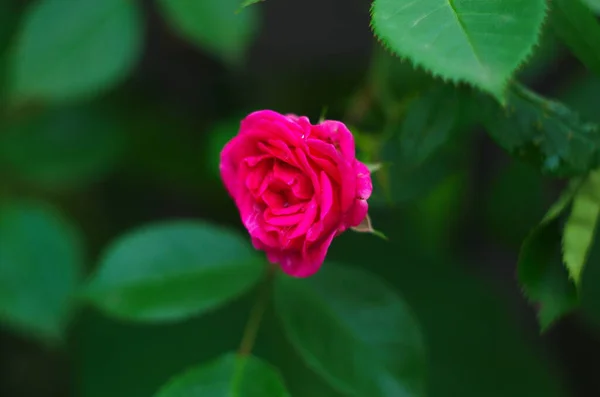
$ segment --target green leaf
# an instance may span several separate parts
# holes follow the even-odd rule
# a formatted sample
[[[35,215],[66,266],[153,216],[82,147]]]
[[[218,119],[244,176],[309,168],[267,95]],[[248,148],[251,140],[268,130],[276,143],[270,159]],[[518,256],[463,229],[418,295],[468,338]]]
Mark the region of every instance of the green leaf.
[[[167,21],[184,37],[230,65],[238,65],[242,60],[248,47],[258,32],[259,22],[258,9],[250,8],[239,13],[235,12],[240,8],[240,0],[199,1],[195,0],[159,0],[159,4]]]
[[[560,39],[566,44],[588,69],[598,75],[600,75],[600,26],[594,14],[579,0],[553,0],[552,4],[551,23],[553,30]]]
[[[123,81],[133,68],[141,52],[142,38],[141,17],[136,3],[131,1],[113,0],[40,0],[33,3],[26,14],[18,36],[10,67],[10,95],[13,102],[36,100],[58,101],[79,99],[93,95],[109,89]]]
[[[557,320],[575,308],[578,303],[578,297],[576,287],[569,279],[567,271],[563,264],[561,252],[561,233],[559,217],[572,200],[579,185],[579,182],[573,182],[554,205],[549,210],[540,224],[530,234],[523,243],[519,256],[518,267],[518,278],[527,298],[538,306],[538,316],[542,332],[546,330]]]
[[[83,259],[83,250],[78,233],[56,210],[42,203],[18,202],[0,203],[0,320],[18,330],[51,342],[57,342],[61,337],[70,315],[72,303],[72,296],[79,282]]]
[[[428,89],[435,81],[431,76],[422,69],[414,67],[409,61],[399,58],[380,46],[376,46],[372,58],[372,62],[369,79],[375,96],[388,108],[393,108],[398,106],[397,102],[408,99],[424,90]]]
[[[415,64],[423,67],[435,75],[447,80],[467,82],[488,92],[503,103],[506,84],[513,73],[528,57],[537,41],[546,12],[546,0],[478,1],[454,0],[375,0],[372,9],[372,24],[375,32],[385,45],[400,56],[408,58]]]
[[[421,164],[447,141],[450,136],[457,119],[460,108],[458,93],[453,87],[445,85],[438,85],[411,103],[401,127],[400,138],[400,152],[405,161],[416,166]]]
[[[275,301],[276,309],[288,337],[310,367],[322,376],[336,389],[351,396],[422,396],[424,388],[425,366],[425,352],[419,328],[408,307],[385,283],[375,276],[355,268],[326,263],[317,274],[307,279],[298,279],[282,276],[277,279],[275,289]]]
[[[225,397],[290,397],[277,370],[267,363],[255,357],[237,357],[231,352],[207,364],[192,369],[174,378],[162,388],[155,396],[160,397],[192,397],[196,396]]]
[[[512,248],[517,248],[521,246],[524,240],[543,216],[546,208],[542,177],[536,169],[517,160],[513,160],[508,165],[499,171],[497,176],[492,177],[490,189],[485,195],[485,211],[486,221],[495,237]]]
[[[206,157],[208,169],[216,176],[220,175],[219,167],[220,161],[220,154],[226,144],[238,133],[240,126],[240,119],[232,120],[223,121],[213,126],[208,132],[208,141]]]
[[[575,308],[579,302],[575,285],[569,280],[567,272],[563,265],[560,255],[560,243],[561,239],[559,222],[555,220],[537,229],[525,240],[521,250],[518,267],[518,277],[525,294],[538,308],[538,317],[542,332],[546,330],[557,320]]]
[[[570,276],[576,285],[580,285],[582,272],[593,241],[596,227],[600,213],[600,171],[593,171],[588,176],[575,195],[570,214],[564,228],[563,237],[563,259]]]
[[[575,109],[586,119],[600,124],[600,114],[597,110],[596,102],[600,91],[600,76],[594,76],[588,73],[578,76],[567,83],[561,93],[560,98],[568,107]]]
[[[581,175],[595,168],[599,164],[600,130],[597,125],[581,121],[578,115],[559,103],[542,98],[523,87],[515,84],[508,94],[507,108],[503,108],[487,99],[486,110],[483,120],[487,130],[497,143],[510,153],[540,168],[543,173],[559,176]]]
[[[244,0],[241,5],[242,8],[244,8],[257,3],[264,1],[265,0]]]
[[[66,188],[97,180],[110,171],[116,164],[123,152],[125,142],[122,130],[109,113],[100,110],[83,107],[73,107],[45,112],[32,118],[20,120],[6,128],[0,136],[0,165],[19,179],[28,183],[46,188]]]
[[[188,221],[173,221],[143,227],[121,237],[110,246],[100,262],[100,266],[88,285],[85,295],[95,305],[109,314],[131,320],[148,321],[175,321],[217,308],[252,287],[260,277],[263,269],[260,258],[241,236],[225,229],[202,222]]]
[[[597,14],[600,14],[600,0],[582,0],[584,4],[586,4],[591,10]]]

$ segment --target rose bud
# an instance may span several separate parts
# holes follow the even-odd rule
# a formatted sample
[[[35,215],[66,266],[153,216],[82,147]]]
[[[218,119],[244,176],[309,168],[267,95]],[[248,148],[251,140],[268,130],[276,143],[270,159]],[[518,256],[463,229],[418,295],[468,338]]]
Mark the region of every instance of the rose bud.
[[[274,111],[264,110],[252,113],[242,120],[239,132],[222,150],[220,160],[220,173],[225,186],[238,207],[242,221],[249,233],[256,249],[265,251],[270,262],[279,264],[284,272],[294,277],[306,277],[315,273],[322,265],[333,238],[348,229],[359,225],[367,215],[368,207],[367,200],[373,191],[369,168],[355,158],[355,148],[353,136],[343,123],[336,121],[325,121],[313,126],[307,118],[280,114]]]

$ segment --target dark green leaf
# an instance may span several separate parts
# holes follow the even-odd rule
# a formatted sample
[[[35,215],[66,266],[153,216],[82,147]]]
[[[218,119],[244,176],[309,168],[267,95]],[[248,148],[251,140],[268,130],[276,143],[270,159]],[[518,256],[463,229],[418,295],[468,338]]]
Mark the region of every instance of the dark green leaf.
[[[14,124],[8,125],[0,136],[0,165],[4,166],[8,172],[14,173],[16,177],[28,183],[47,188],[63,188],[97,180],[110,171],[120,157],[125,142],[122,131],[112,118],[111,114],[82,107],[50,111],[29,119],[20,120]]]
[[[91,280],[85,294],[92,303],[110,314],[131,320],[150,321],[174,321],[214,309],[249,289],[261,277],[262,269],[260,258],[242,237],[228,230],[202,222],[186,221],[177,221],[143,227],[122,237],[110,246],[102,259],[98,270]]]
[[[464,143],[458,140],[451,140],[438,149],[434,155],[420,164],[415,164],[404,157],[401,151],[400,134],[396,135],[399,126],[390,125],[388,133],[393,137],[388,141],[384,141],[378,154],[374,160],[385,165],[373,176],[374,192],[369,205],[378,206],[392,206],[398,204],[403,204],[425,195],[464,164],[466,158],[464,154],[467,147]]]
[[[0,4],[0,54],[4,51],[7,45],[10,41],[14,29],[19,19],[19,15],[18,8],[16,2],[12,1],[2,1]]]
[[[579,0],[553,0],[552,4],[551,21],[553,29],[556,34],[573,52],[584,64],[586,67],[596,74],[600,76],[600,25],[597,20],[588,7],[587,7]]]
[[[205,396],[216,397],[289,397],[279,373],[270,365],[255,357],[238,357],[231,353],[223,356],[207,364],[192,369],[176,377],[167,384],[157,393],[155,397],[201,397]]]
[[[577,286],[579,286],[583,269],[593,241],[597,222],[600,215],[600,171],[593,171],[587,177],[574,196],[571,211],[564,228],[563,237],[563,259],[571,278]]]
[[[375,0],[372,9],[372,25],[375,32],[384,44],[399,56],[408,58],[416,65],[422,66],[433,74],[447,80],[467,82],[488,92],[503,102],[505,88],[510,77],[529,55],[537,42],[546,11],[546,0],[478,1],[416,0]]]
[[[514,84],[507,97],[507,108],[502,108],[488,99],[484,122],[487,130],[497,143],[512,154],[541,168],[542,172],[557,176],[580,175],[592,170],[599,164],[600,142],[600,129],[597,125],[582,122],[577,114],[559,103],[542,98],[520,86]]]
[[[240,126],[240,120],[224,121],[213,126],[208,133],[208,137],[209,141],[207,147],[206,160],[207,158],[207,166],[214,175],[219,176],[220,174],[219,168],[220,158],[220,154],[226,143],[234,137],[238,133]]]
[[[569,81],[563,92],[561,94],[560,99],[568,106],[573,109],[577,109],[584,118],[594,122],[600,124],[600,112],[598,112],[597,103],[600,91],[600,76],[596,76],[589,74],[584,74],[573,80]]]
[[[240,0],[199,1],[195,0],[159,0],[159,4],[166,19],[181,35],[229,64],[236,65],[242,60],[248,47],[258,31],[259,20],[258,9],[250,8],[242,12],[236,13],[240,6]]]
[[[498,175],[492,179],[490,188],[487,194],[485,210],[486,220],[495,237],[512,247],[519,247],[530,232],[532,228],[536,226],[545,211],[543,180],[539,172],[534,168],[515,159],[506,167],[500,170]]]
[[[563,263],[561,252],[561,231],[559,217],[571,201],[579,185],[575,181],[570,187],[550,209],[538,227],[534,229],[524,242],[520,253],[518,265],[518,278],[527,298],[537,306],[539,320],[542,332],[546,330],[557,320],[575,308],[579,302],[575,284],[569,278],[568,273]]]
[[[392,54],[384,48],[377,46],[373,53],[370,80],[374,93],[383,104],[389,111],[400,101],[408,99],[424,90],[428,89],[435,81],[432,76],[427,73],[422,69],[414,68],[411,63]]]
[[[380,279],[359,269],[326,263],[316,275],[308,279],[297,279],[281,275],[277,280],[275,290],[276,309],[290,340],[310,367],[325,378],[333,387],[349,395],[377,397],[384,396],[421,396],[424,391],[425,369],[425,352],[419,328],[406,304]]]
[[[142,39],[142,27],[137,3],[131,1],[115,0],[41,0],[32,3],[23,21],[12,58],[10,74],[10,94],[13,102],[21,102],[29,100],[45,100],[52,101],[77,99],[89,96],[108,89],[122,81],[132,69],[140,54]]]
[[[0,203],[0,320],[21,331],[54,342],[61,337],[70,313],[72,296],[78,285],[83,259],[83,251],[77,231],[53,209],[44,204],[30,202]]]
[[[400,137],[400,145],[401,155],[406,162],[417,166],[421,164],[447,141],[455,125],[460,109],[460,104],[457,90],[453,87],[445,85],[437,85],[428,92],[413,101],[409,107],[401,128]]]

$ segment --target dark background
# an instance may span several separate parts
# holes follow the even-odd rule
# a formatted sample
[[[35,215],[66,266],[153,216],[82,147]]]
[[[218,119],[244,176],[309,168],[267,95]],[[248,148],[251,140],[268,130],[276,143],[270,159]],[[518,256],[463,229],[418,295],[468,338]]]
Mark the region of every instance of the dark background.
[[[512,160],[481,130],[468,131],[463,161],[455,165],[448,177],[392,208],[374,205],[370,214],[376,226],[390,237],[389,243],[370,236],[347,233],[333,243],[330,258],[356,263],[384,276],[405,296],[423,327],[430,354],[429,392],[431,396],[496,397],[600,396],[600,286],[600,256],[593,252],[584,279],[583,308],[540,336],[534,310],[522,295],[514,274],[520,242],[545,212],[562,183],[540,177],[535,170]],[[123,232],[150,221],[179,217],[201,218],[241,228],[237,212],[208,161],[209,133],[216,122],[235,123],[248,112],[265,108],[305,115],[316,121],[325,105],[330,119],[344,119],[352,97],[364,83],[376,42],[369,27],[369,0],[267,0],[259,5],[263,16],[263,27],[242,68],[234,72],[175,34],[160,17],[151,2],[145,2],[146,32],[144,55],[133,76],[124,85],[96,100],[118,110],[128,148],[111,174],[91,185],[60,192],[19,187],[22,195],[48,198],[65,210],[85,232],[91,265],[108,242]],[[237,347],[252,298],[250,294],[216,313],[173,326],[144,326],[112,320],[83,306],[71,328],[67,349],[50,349],[6,329],[0,331],[0,395],[8,397],[101,396],[148,396],[169,377],[189,366]],[[542,94],[562,98],[598,120],[600,86],[563,48],[551,48],[548,60],[522,72],[525,83]],[[337,396],[303,365],[285,341],[273,313],[269,310],[255,350],[282,369],[292,393],[299,396]]]

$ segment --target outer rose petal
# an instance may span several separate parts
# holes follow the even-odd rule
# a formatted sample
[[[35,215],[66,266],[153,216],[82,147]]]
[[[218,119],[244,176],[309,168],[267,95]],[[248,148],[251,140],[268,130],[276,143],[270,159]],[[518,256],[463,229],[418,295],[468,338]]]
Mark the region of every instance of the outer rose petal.
[[[284,272],[296,277],[306,277],[315,273],[323,263],[333,238],[352,226],[358,225],[367,216],[368,206],[367,201],[373,189],[368,168],[356,160],[353,136],[343,123],[335,121],[325,121],[313,126],[307,118],[294,115],[284,115],[266,109],[249,114],[241,123],[240,132],[224,148],[221,154],[220,170],[224,185],[238,207],[242,222],[248,231],[255,249],[264,251],[270,261],[279,264]]]
[[[267,250],[267,257],[271,263],[279,264],[284,272],[295,277],[308,277],[317,272],[324,261],[329,247],[336,234],[337,233],[333,232],[328,235],[318,244],[314,246],[304,255],[297,251],[271,251]]]

